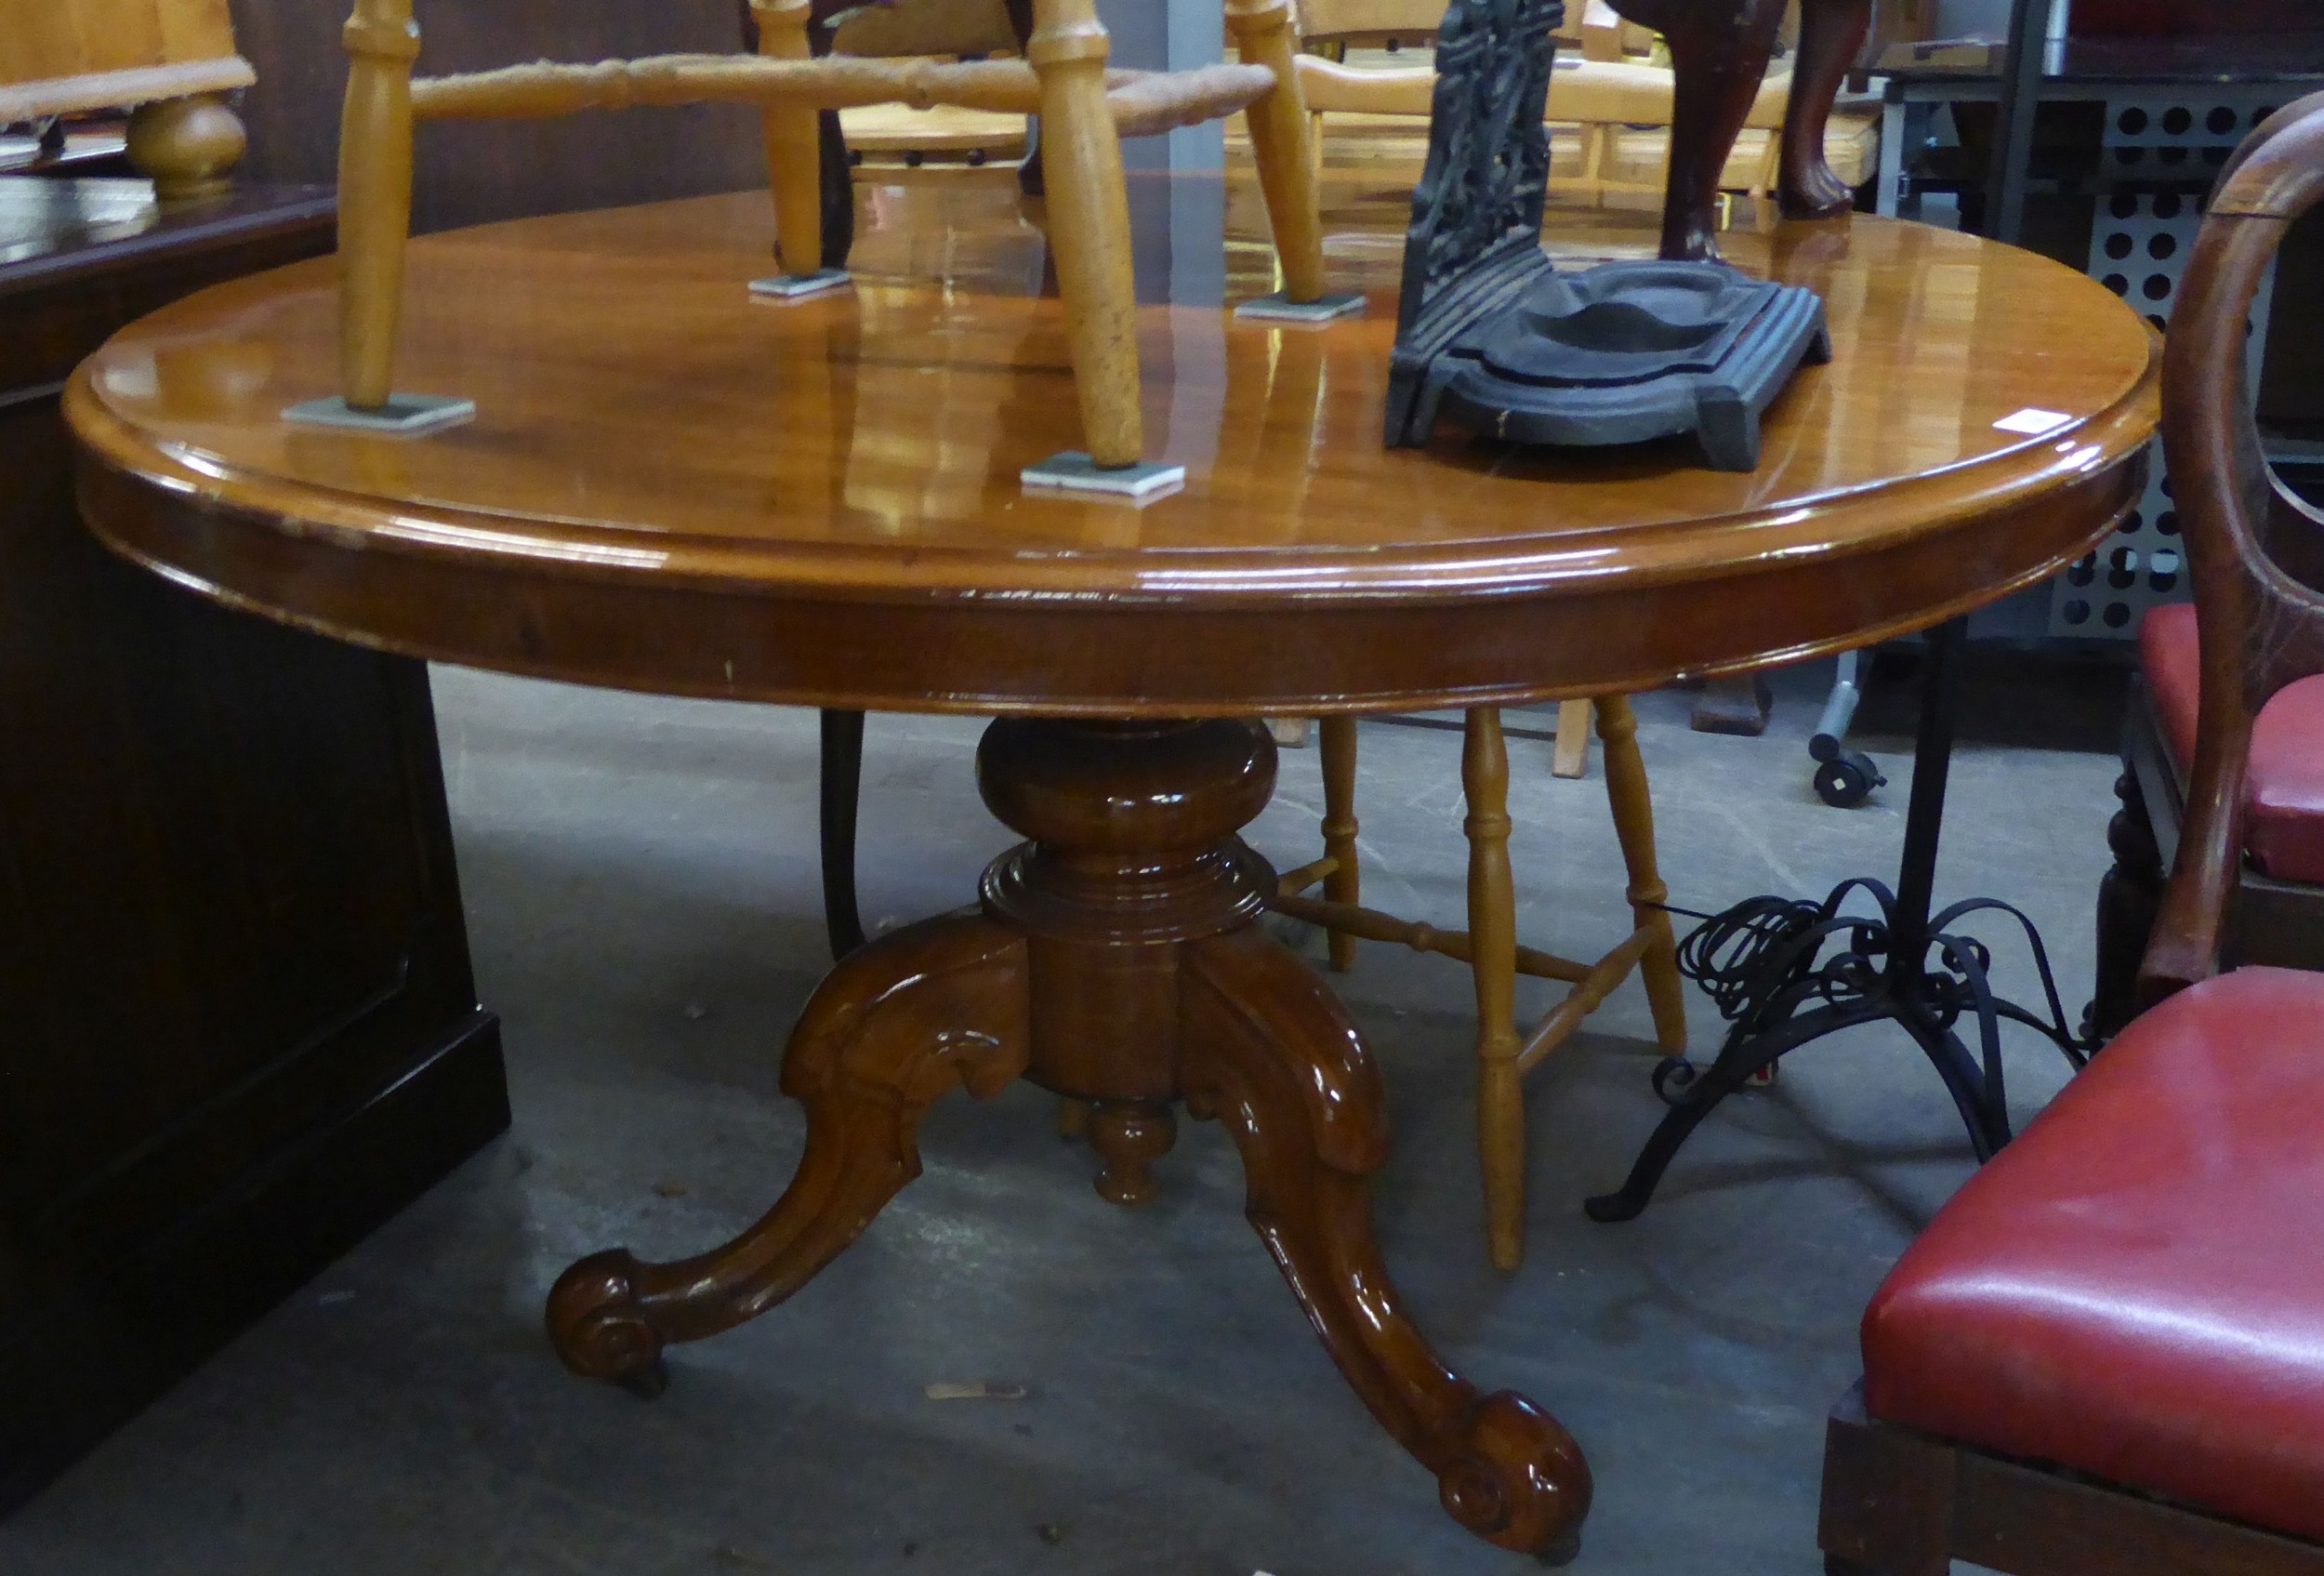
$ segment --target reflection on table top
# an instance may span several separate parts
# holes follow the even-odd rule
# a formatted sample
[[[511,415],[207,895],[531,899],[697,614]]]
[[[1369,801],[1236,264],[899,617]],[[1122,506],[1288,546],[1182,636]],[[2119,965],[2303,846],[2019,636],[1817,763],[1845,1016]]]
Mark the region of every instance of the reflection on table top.
[[[1146,507],[1024,495],[1018,469],[1078,442],[1078,423],[1056,301],[1042,297],[1045,243],[1006,180],[865,190],[855,291],[786,307],[753,303],[741,285],[768,266],[772,219],[761,192],[533,220],[425,239],[413,246],[398,387],[477,400],[473,425],[412,442],[285,427],[280,410],[334,389],[334,275],[326,259],[204,292],[124,332],[86,367],[79,425],[122,468],[178,472],[231,501],[418,551],[499,551],[597,569],[1023,590],[1068,582],[1088,590],[1536,587],[1569,576],[1698,572],[1706,561],[1826,549],[1859,535],[1932,529],[1952,512],[2060,483],[2128,453],[2144,437],[2151,343],[2140,322],[2101,286],[2032,255],[1927,227],[1866,218],[1731,234],[1732,260],[1822,293],[1837,349],[1830,366],[1805,369],[1767,417],[1763,465],[1749,476],[1698,470],[1678,442],[1604,454],[1528,453],[1446,434],[1427,451],[1385,451],[1380,438],[1403,211],[1378,198],[1337,205],[1328,248],[1336,281],[1371,293],[1368,313],[1317,331],[1237,324],[1216,307],[1272,285],[1255,203],[1207,178],[1137,180],[1142,296],[1141,341],[1150,454],[1188,466],[1186,490]],[[1623,217],[1552,232],[1558,251],[1637,256],[1646,232]],[[1995,426],[2027,407],[2064,413],[2080,425],[2037,438]]]

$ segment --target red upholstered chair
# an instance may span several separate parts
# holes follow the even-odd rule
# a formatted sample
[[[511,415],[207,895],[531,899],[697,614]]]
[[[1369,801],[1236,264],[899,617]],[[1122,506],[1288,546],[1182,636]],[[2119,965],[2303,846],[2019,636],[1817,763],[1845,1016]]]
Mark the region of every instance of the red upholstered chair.
[[[2138,1009],[2137,980],[2161,902],[2164,872],[2191,842],[2195,858],[2217,862],[2229,877],[2223,909],[2183,933],[2163,972],[2182,983],[2212,966],[2254,962],[2324,969],[2324,516],[2269,476],[2244,397],[2243,344],[2251,303],[2286,223],[2280,219],[2225,212],[2214,203],[2203,274],[2191,258],[2167,352],[2164,437],[2197,603],[2151,611],[2141,632],[2142,683],[2126,727],[2120,811],[2108,830],[2116,862],[2102,886],[2097,908],[2098,960],[2091,1027],[2110,1035]],[[2269,124],[2287,127],[2263,170],[2238,166],[2238,179],[2274,181],[2266,201],[2304,208],[2314,198],[2315,171],[2298,168],[2303,139],[2284,113]],[[2199,748],[2198,718],[2212,731],[2208,760]]]
[[[2228,169],[2192,256],[2165,356],[2163,426],[2201,617],[2199,714],[2185,740],[2191,692],[2157,686],[2157,720],[2192,745],[2185,824],[2135,989],[2153,1001],[2019,1137],[1948,1203],[1876,1294],[1863,1324],[1865,1379],[1831,1417],[1819,1540],[1831,1571],[1939,1576],[1957,1556],[2016,1576],[2139,1576],[2165,1572],[2324,1576],[2324,974],[2255,966],[2213,978],[2247,854],[2274,872],[2309,866],[2323,840],[2295,801],[2324,735],[2324,520],[2271,483],[2243,398],[2243,324],[2254,289],[2290,220],[2324,193],[2324,94],[2271,118]],[[2148,646],[2167,663],[2186,628],[2166,622]]]
[[[2195,593],[2194,607],[2151,611],[2142,633],[2143,695],[2132,709],[2118,789],[2125,805],[2108,832],[2116,861],[2099,894],[2099,973],[2091,1026],[2107,1036],[2136,1012],[2136,978],[2158,917],[2164,867],[2191,858],[2227,874],[2226,903],[2195,929],[2192,910],[2179,914],[2170,960],[2149,960],[2180,984],[2241,961],[2324,968],[2324,516],[2269,475],[2245,394],[2245,322],[2289,219],[2221,206],[2239,200],[2223,187],[2182,286],[2164,365],[2164,439]],[[2305,210],[2318,193],[2311,129],[2295,125],[2293,104],[2246,143],[2235,179],[2258,205]],[[2280,128],[2265,152],[2251,152],[2270,128]]]

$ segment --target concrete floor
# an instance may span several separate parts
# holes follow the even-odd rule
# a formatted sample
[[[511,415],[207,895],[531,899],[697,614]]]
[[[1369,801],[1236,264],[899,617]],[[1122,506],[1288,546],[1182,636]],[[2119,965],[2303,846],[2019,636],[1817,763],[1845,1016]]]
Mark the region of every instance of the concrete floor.
[[[674,1386],[654,1404],[565,1375],[541,1334],[542,1295],[570,1259],[614,1243],[662,1257],[722,1240],[774,1199],[797,1157],[802,1125],[774,1088],[782,1033],[824,967],[813,850],[815,725],[810,713],[624,696],[443,669],[436,691],[481,991],[505,1020],[516,1126],[0,1529],[6,1576],[377,1576],[891,1571],[1457,1576],[1531,1568],[1463,1534],[1437,1510],[1433,1482],[1374,1425],[1327,1360],[1245,1223],[1237,1159],[1216,1124],[1184,1124],[1159,1203],[1126,1213],[1094,1196],[1089,1154],[1054,1137],[1050,1101],[1033,1088],[939,1106],[922,1135],[928,1173],[798,1300],[737,1332],[673,1351]],[[1398,1147],[1377,1192],[1382,1244],[1409,1303],[1447,1359],[1483,1385],[1527,1391],[1582,1440],[1598,1482],[1580,1573],[1809,1576],[1823,1411],[1855,1377],[1858,1311],[1892,1259],[1972,1167],[1944,1091],[1902,1037],[1870,1030],[1796,1056],[1776,1090],[1733,1102],[1700,1132],[1642,1221],[1593,1226],[1578,1203],[1618,1182],[1657,1117],[1644,997],[1626,986],[1582,1040],[1532,1079],[1529,1259],[1507,1279],[1486,1265],[1472,1139],[1466,973],[1447,961],[1373,946],[1340,985],[1385,1065]],[[1816,669],[1786,682],[1775,729],[1759,741],[1692,735],[1676,695],[1640,703],[1673,900],[1700,908],[1894,868],[1907,762],[1886,739],[1891,787],[1870,807],[1834,812],[1814,799],[1803,752]],[[2104,754],[1970,745],[1960,753],[1939,895],[2006,894],[2042,923],[2079,1012],[2114,766]],[[867,920],[912,918],[963,902],[981,864],[1009,840],[972,792],[972,721],[879,717],[869,730],[863,883]],[[1553,781],[1544,740],[1512,742],[1523,932],[1540,946],[1594,955],[1627,921],[1601,779]],[[1367,899],[1457,922],[1462,886],[1457,735],[1376,722],[1363,729]],[[1310,857],[1320,792],[1314,751],[1286,752],[1279,792],[1251,840],[1282,865]],[[2055,1053],[2019,1040],[2011,1074],[2028,1114],[2063,1081]],[[932,1381],[1023,1385],[1022,1400],[930,1401]],[[2004,985],[2030,993],[2023,954],[1999,947]],[[1713,1014],[1695,997],[1697,1047],[1715,1044]]]

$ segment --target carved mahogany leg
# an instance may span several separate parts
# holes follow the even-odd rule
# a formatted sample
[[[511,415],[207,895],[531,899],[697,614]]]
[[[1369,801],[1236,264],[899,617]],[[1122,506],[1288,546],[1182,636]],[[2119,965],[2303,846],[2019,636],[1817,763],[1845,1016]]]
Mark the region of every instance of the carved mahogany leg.
[[[1569,1556],[1592,1494],[1591,1474],[1577,1444],[1557,1423],[1513,1392],[1486,1396],[1446,1368],[1399,1305],[1371,1235],[1368,1177],[1385,1162],[1387,1136],[1381,1083],[1359,1034],[1317,974],[1253,929],[1195,942],[1189,949],[1182,989],[1184,1080],[1191,1110],[1225,1120],[1245,1158],[1249,1216],[1340,1371],[1384,1427],[1438,1477],[1444,1508],[1471,1531],[1502,1547]]]
[[[1618,0],[1618,12],[1663,33],[1672,52],[1675,99],[1660,251],[1664,259],[1710,259],[1721,256],[1715,239],[1719,179],[1763,81],[1784,8],[1784,0],[1719,0],[1714,4],[1684,4],[1663,0]]]
[[[710,1336],[756,1317],[789,1297],[842,1251],[921,1169],[914,1139],[919,1118],[941,1096],[957,1087],[989,1098],[1024,1071],[1029,1053],[1026,944],[1012,929],[974,912],[932,919],[894,933],[842,960],[811,999],[785,1053],[782,1088],[807,1109],[808,1141],[796,1175],[775,1208],[734,1240],[696,1257],[673,1264],[643,1264],[623,1249],[591,1255],[566,1269],[550,1294],[546,1314],[552,1344],[575,1372],[655,1389],[664,1344]]]
[[[1832,218],[1853,208],[1853,194],[1831,171],[1824,153],[1829,115],[1843,79],[1862,47],[1869,24],[1872,0],[1802,0],[1801,40],[1790,87],[1781,144],[1780,203],[1786,217],[1814,219]]]

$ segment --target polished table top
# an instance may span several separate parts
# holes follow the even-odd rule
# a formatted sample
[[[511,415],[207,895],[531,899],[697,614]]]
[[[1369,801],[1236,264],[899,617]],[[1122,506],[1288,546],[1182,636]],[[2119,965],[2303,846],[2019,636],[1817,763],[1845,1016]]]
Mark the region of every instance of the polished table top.
[[[1368,312],[1316,329],[1237,323],[1219,308],[1273,286],[1248,194],[1184,175],[1135,179],[1148,455],[1185,465],[1185,489],[1146,506],[1026,493],[1019,468],[1080,441],[1057,301],[1041,292],[1045,244],[1008,179],[865,190],[854,291],[782,307],[751,300],[743,283],[767,269],[772,218],[760,192],[504,224],[421,240],[413,248],[397,387],[474,398],[474,423],[415,441],[286,426],[283,407],[335,390],[334,271],[321,261],[206,290],[123,332],[80,371],[68,407],[87,448],[83,501],[102,536],[182,581],[330,633],[439,658],[655,691],[886,708],[1223,715],[1548,698],[1859,643],[1989,601],[2080,556],[2134,498],[2136,461],[2156,417],[2157,346],[2140,318],[2102,286],[2030,253],[1879,218],[1748,227],[1726,239],[1732,261],[1824,295],[1836,354],[1802,373],[1766,417],[1763,463],[1748,476],[1698,469],[1683,441],[1602,454],[1535,453],[1446,434],[1427,450],[1385,450],[1380,440],[1404,204],[1392,192],[1336,207],[1327,219],[1335,284],[1368,291]],[[1552,251],[1634,255],[1642,232],[1583,226],[1551,232]],[[2028,408],[2071,418],[2040,437],[1996,426]]]

